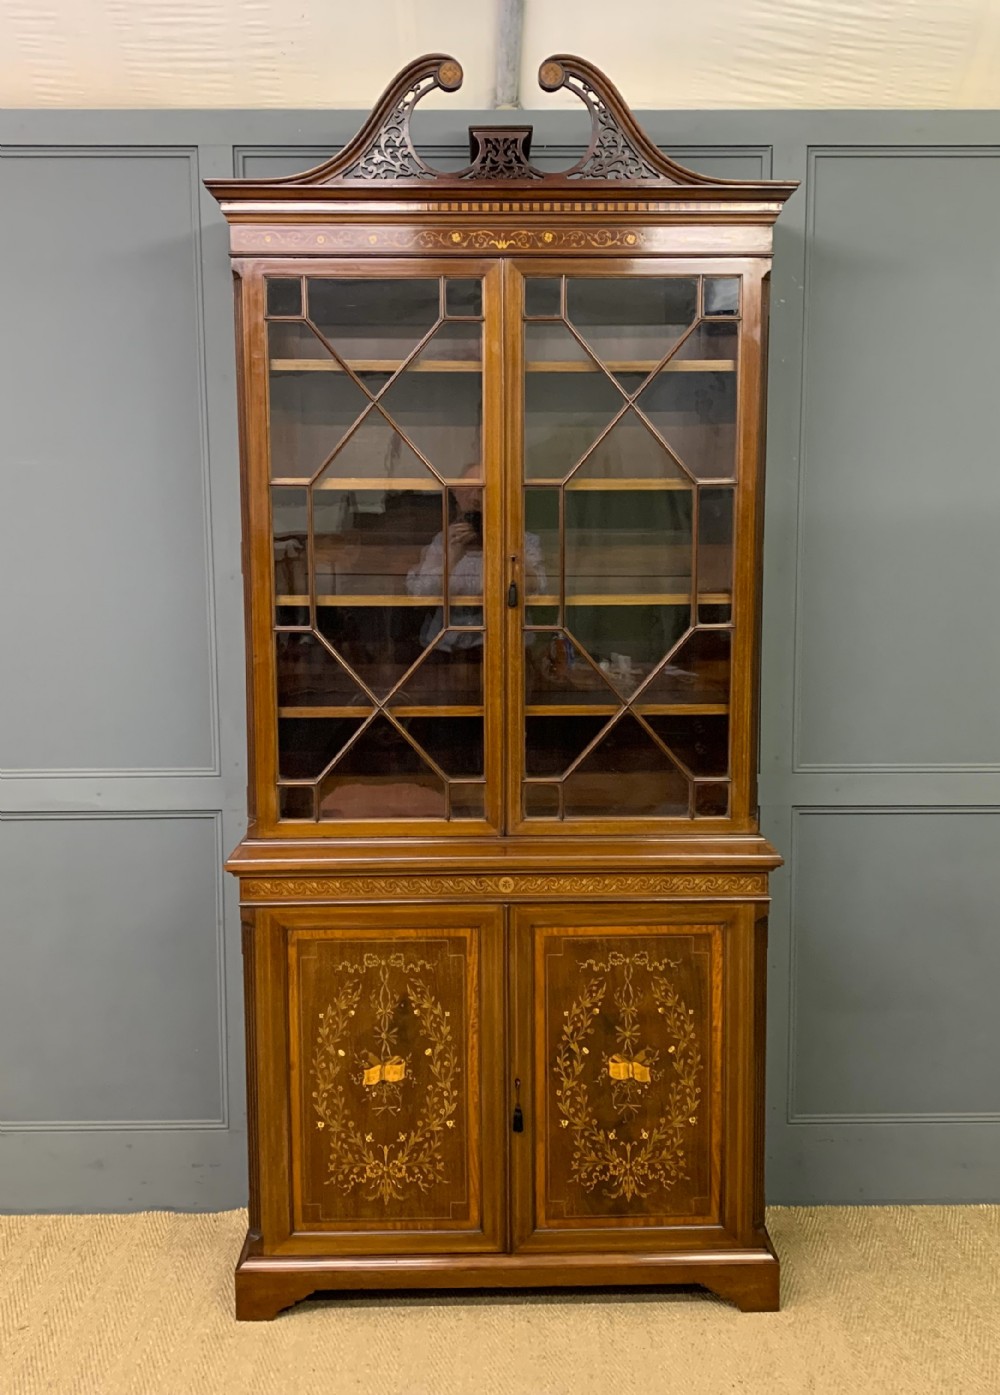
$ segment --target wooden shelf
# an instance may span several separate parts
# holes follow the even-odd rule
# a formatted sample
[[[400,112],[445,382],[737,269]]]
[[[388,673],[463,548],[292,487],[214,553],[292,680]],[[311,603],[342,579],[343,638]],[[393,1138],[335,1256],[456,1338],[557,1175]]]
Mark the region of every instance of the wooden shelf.
[[[272,372],[300,373],[331,372],[337,373],[345,371],[341,364],[331,358],[324,359],[274,358],[268,362]],[[731,359],[669,360],[660,371],[678,373],[734,373],[737,361]],[[404,370],[408,373],[481,373],[484,367],[479,360],[417,360]],[[524,371],[528,373],[595,373],[603,371],[598,364],[585,361],[536,360],[524,363]],[[402,367],[402,361],[373,360],[344,360],[354,373],[394,373]],[[603,367],[613,373],[648,373],[657,367],[659,360],[607,361]]]
[[[316,605],[332,607],[371,607],[390,606],[436,608],[442,608],[445,602],[441,596],[414,596],[403,594],[338,594],[334,595],[316,595]],[[275,599],[275,606],[308,606],[311,601],[309,595],[277,595]],[[453,607],[482,608],[484,604],[483,597],[450,597],[449,604]]]
[[[382,478],[374,477],[346,477],[321,480],[312,486],[314,490],[335,490],[343,492],[370,491],[399,491],[438,492],[447,487],[482,487],[483,481],[459,480],[442,482],[435,478],[403,477]],[[566,482],[565,487],[575,492],[692,491],[696,482],[687,478],[578,478],[574,476]],[[270,482],[273,487],[307,488],[312,480],[308,477],[275,477]],[[563,485],[563,479],[528,479],[524,481],[526,488],[557,488]],[[713,488],[736,485],[735,479],[713,480],[708,482]]]
[[[692,594],[688,592],[666,593],[577,594],[566,594],[563,603],[567,606],[625,606],[648,605],[686,605],[692,603]],[[552,595],[545,596],[525,595],[524,606],[539,607],[557,607],[560,603],[560,597]],[[699,593],[697,603],[702,605],[711,604],[718,605],[731,603],[731,592]]]
[[[525,716],[600,716],[613,715],[621,709],[623,703],[567,703],[563,704],[529,704],[524,708]],[[633,709],[645,715],[660,716],[670,716],[727,715],[730,707],[725,703],[646,703],[639,700]]]
[[[328,706],[278,707],[278,718],[366,718],[377,710],[373,704],[359,704],[355,706]],[[388,710],[397,717],[482,717],[485,709],[480,705],[423,705],[390,706]]]

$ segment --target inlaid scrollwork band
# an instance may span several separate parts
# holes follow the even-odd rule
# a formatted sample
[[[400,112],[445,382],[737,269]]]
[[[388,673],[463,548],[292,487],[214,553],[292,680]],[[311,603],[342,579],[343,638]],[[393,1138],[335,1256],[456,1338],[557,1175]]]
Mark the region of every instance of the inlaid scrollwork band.
[[[567,898],[686,897],[758,898],[767,896],[767,873],[701,873],[511,874],[461,874],[385,876],[351,875],[339,876],[243,878],[241,889],[244,901],[368,900],[372,899],[476,897],[496,898],[559,897]]]

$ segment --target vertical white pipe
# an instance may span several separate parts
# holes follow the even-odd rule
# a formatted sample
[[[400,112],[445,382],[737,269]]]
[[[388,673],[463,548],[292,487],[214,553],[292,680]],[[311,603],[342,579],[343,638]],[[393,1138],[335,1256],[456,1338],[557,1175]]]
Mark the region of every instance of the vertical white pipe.
[[[499,109],[520,108],[519,90],[524,14],[524,0],[498,0],[496,75],[494,106]]]

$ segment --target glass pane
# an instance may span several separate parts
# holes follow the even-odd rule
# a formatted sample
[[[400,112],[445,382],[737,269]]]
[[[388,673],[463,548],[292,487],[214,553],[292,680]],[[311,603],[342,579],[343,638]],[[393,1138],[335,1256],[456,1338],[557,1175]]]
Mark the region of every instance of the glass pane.
[[[547,322],[527,323],[524,330],[525,371],[529,373],[537,372],[574,371],[589,373],[602,373],[598,359],[584,347],[563,322]]]
[[[702,783],[695,786],[694,795],[694,812],[696,817],[727,817],[729,810],[729,783]]]
[[[451,817],[456,820],[467,819],[483,819],[485,815],[485,784],[453,783],[449,787],[451,802]]]
[[[581,647],[575,644],[564,630],[536,632],[527,631],[525,635],[525,701],[528,706],[552,707],[604,707],[611,711],[617,708],[620,697],[609,669],[602,669],[596,661],[591,662]]]
[[[642,692],[642,703],[691,705],[696,703],[725,704],[729,702],[729,686],[731,631],[721,630],[694,630]]]
[[[442,818],[448,813],[445,781],[436,774],[402,733],[384,717],[377,717],[321,780],[319,787],[319,816],[321,820],[344,819]]]
[[[376,483],[395,489],[437,491],[440,487],[440,481],[390,424],[381,411],[374,409],[364,416],[360,423],[339,446],[317,479],[314,489],[363,488],[366,483]]]
[[[277,676],[277,696],[279,712],[289,709],[358,706],[368,706],[371,700],[345,667],[312,632],[278,632],[275,637]]]
[[[574,490],[594,489],[612,483],[632,489],[654,488],[668,481],[678,488],[686,488],[693,482],[662,442],[635,410],[630,408],[593,447],[567,481],[567,488]]]
[[[408,357],[417,345],[438,321],[440,312],[440,289],[438,279],[344,280],[337,278],[311,278],[307,281],[309,318],[340,356],[353,363],[364,362],[395,366]]]
[[[690,372],[699,370],[700,365],[707,364],[715,371],[735,371],[738,352],[738,330],[736,324],[719,321],[702,321],[692,331],[668,361],[668,371]]]
[[[731,488],[702,488],[699,495],[698,562],[699,620],[702,608],[728,606],[733,586],[733,535],[735,490]]]
[[[526,818],[558,818],[560,813],[560,786],[553,784],[524,784],[524,810]]]
[[[548,371],[525,374],[524,461],[525,478],[530,480],[563,479],[580,459],[595,446],[599,437],[626,405],[626,400],[613,381],[603,373]]]
[[[297,316],[301,314],[302,308],[301,282],[299,278],[293,279],[270,277],[266,281],[267,313],[270,316]]]
[[[432,607],[370,603],[362,603],[360,598],[345,598],[343,605],[330,604],[331,598],[323,597],[317,607],[317,628],[330,646],[362,680],[379,700],[386,699],[433,638],[436,612]]]
[[[278,724],[279,777],[286,779],[317,779],[340,754],[351,739],[360,729],[363,722],[359,719],[281,718]]]
[[[275,587],[279,595],[308,596],[308,493],[306,489],[274,487],[271,492]]]
[[[370,398],[356,382],[340,368],[315,336],[309,334],[312,344],[297,336],[292,346],[286,331],[298,327],[291,323],[273,322],[269,327],[272,343],[269,389],[269,424],[272,479],[310,480],[321,468],[355,422],[371,407]],[[312,357],[288,356],[290,345]]]
[[[689,782],[633,716],[625,716],[600,740],[595,748],[564,781],[565,818],[569,819],[615,816],[675,816],[687,817],[689,808]]]
[[[526,770],[529,776],[561,777],[608,725],[608,716],[560,715],[554,716],[528,716],[525,724]]]
[[[524,586],[527,597],[543,597],[558,590],[560,571],[560,511],[561,491],[557,489],[532,487],[525,490]],[[557,611],[553,623],[559,619]]]
[[[560,315],[561,297],[561,278],[540,278],[532,277],[526,279],[524,285],[524,314],[531,317],[556,316]]]
[[[447,775],[453,777],[469,777],[482,776],[484,771],[483,717],[408,717],[400,715],[399,720],[417,746]]]
[[[446,283],[446,312],[448,316],[459,317],[482,317],[482,286],[480,281],[476,279],[449,278]]]
[[[482,405],[481,324],[448,321],[385,390],[379,400],[382,410],[439,476],[452,481],[481,468]]]
[[[646,714],[646,720],[659,739],[687,772],[696,777],[725,777],[729,772],[729,720],[727,715],[666,715]],[[637,710],[645,712],[641,702]]]
[[[645,597],[656,597],[660,604],[682,604],[691,594],[692,495],[687,491],[668,490],[567,492],[565,500],[565,577],[567,601],[576,597],[581,604],[593,597],[636,605]]]
[[[314,550],[317,600],[329,604],[335,596],[357,596],[386,600],[414,593],[409,579],[441,530],[441,500],[438,494],[392,490],[339,490],[326,488],[314,490],[313,509]],[[440,595],[440,577],[434,589]]]
[[[686,600],[677,605],[629,604],[587,604],[568,601],[566,608],[566,625],[569,632],[595,661],[614,690],[624,697],[630,697],[649,676],[687,630],[690,622],[690,605]]]
[[[699,480],[734,479],[736,471],[736,373],[727,371],[675,372],[668,366],[654,377],[638,398],[639,407],[665,443],[689,473]]]
[[[698,282],[693,278],[637,278],[572,278],[567,281],[567,318],[588,342],[603,362],[616,374],[650,371],[674,346],[698,315]]]
[[[737,315],[739,311],[740,278],[705,278],[704,285],[704,315]]]
[[[483,702],[483,656],[484,634],[480,631],[465,629],[444,631],[435,645],[424,657],[393,698],[394,706],[481,706]]]
[[[300,819],[315,820],[315,787],[310,785],[305,787],[293,786],[284,786],[279,789],[279,818],[284,819]]]

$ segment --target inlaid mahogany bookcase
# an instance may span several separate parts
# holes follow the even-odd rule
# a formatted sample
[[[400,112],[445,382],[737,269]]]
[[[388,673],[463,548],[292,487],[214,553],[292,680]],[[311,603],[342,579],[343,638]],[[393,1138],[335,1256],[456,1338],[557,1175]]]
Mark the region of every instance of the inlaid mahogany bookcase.
[[[560,55],[541,64],[541,87],[576,93],[591,115],[590,144],[573,166],[554,173],[532,164],[529,127],[472,128],[466,168],[432,169],[411,141],[410,114],[428,91],[458,89],[463,71],[452,57],[430,54],[398,75],[355,140],[319,167],[289,178],[209,182],[230,224],[238,336],[250,734],[249,831],[227,865],[240,879],[246,973],[251,1223],[236,1275],[237,1316],[264,1319],[316,1290],[698,1283],[750,1310],[777,1307],[779,1266],[763,1223],[763,1057],[768,874],[781,859],[758,832],[755,777],[765,352],[772,226],[794,184],[716,180],[676,165],[646,138],[614,87],[591,63]]]

